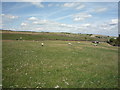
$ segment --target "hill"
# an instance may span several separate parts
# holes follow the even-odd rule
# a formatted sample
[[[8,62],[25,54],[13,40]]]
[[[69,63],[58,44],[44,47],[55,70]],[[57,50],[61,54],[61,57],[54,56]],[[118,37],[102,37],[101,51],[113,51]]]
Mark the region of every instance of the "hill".
[[[2,33],[2,39],[5,40],[18,40],[21,36],[23,40],[58,40],[73,41],[95,41],[95,40],[103,42],[107,42],[108,40],[109,39],[112,37],[108,36],[99,35],[89,34],[80,34],[66,33],[60,33],[46,32],[30,32],[18,31],[20,32],[16,31],[10,31],[4,30],[0,33]]]

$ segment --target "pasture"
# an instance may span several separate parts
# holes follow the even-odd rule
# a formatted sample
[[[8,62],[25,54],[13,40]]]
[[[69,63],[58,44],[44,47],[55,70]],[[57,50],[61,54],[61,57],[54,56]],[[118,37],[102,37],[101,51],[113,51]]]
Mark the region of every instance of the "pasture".
[[[2,55],[2,62],[3,70],[2,68],[3,75],[2,80],[3,88],[114,88],[118,87],[118,47],[114,47],[109,45],[106,43],[101,43],[97,46],[93,46],[91,42],[85,41],[80,41],[80,43],[76,43],[79,41],[66,41],[54,40],[48,41],[50,40],[40,41],[36,41],[30,40],[32,41],[14,40],[3,40]],[[42,47],[41,45],[42,41],[45,45]],[[70,43],[68,42],[72,43],[72,46],[67,44]]]

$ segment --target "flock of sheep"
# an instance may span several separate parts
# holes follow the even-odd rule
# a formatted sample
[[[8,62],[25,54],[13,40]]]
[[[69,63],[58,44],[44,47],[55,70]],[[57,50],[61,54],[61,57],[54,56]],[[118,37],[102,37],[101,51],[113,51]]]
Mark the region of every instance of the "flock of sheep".
[[[101,42],[95,41],[91,42],[95,44],[92,45],[96,46]],[[72,43],[69,42],[68,45],[72,46]],[[41,46],[44,46],[44,43],[42,41]],[[81,42],[76,42],[79,44]]]
[[[97,41],[96,41],[91,42],[95,44],[92,45],[97,46],[99,46],[97,45],[101,42]],[[41,44],[42,48],[44,45],[43,41]],[[69,42],[68,45],[72,46],[72,43]],[[18,40],[22,40],[22,37],[18,38],[20,39],[15,39]],[[76,42],[79,44],[81,42]]]

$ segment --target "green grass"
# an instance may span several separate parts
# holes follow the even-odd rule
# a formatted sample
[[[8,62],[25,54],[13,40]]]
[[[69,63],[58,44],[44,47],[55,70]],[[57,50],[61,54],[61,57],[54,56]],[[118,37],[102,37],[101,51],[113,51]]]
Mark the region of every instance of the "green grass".
[[[118,55],[118,51],[117,47],[114,47],[109,45],[105,43],[100,43],[97,47],[93,46],[91,42],[89,42],[81,41],[79,45],[76,41],[14,41],[16,40],[10,41],[5,41],[4,39],[3,44],[3,53],[2,51],[3,57],[2,61],[3,65],[3,88],[53,88],[57,86],[57,85],[62,88],[116,88],[118,84]],[[45,46],[41,47],[41,42],[45,42]],[[66,43],[70,42],[74,45],[70,46]]]
[[[91,41],[97,40],[100,41],[107,41],[108,39],[108,37],[99,38],[95,37],[90,37],[89,35],[85,34],[70,34],[56,33],[45,33],[39,32],[41,33],[37,33],[33,32],[35,33],[31,32],[10,32],[12,33],[8,32],[4,32],[3,34],[2,32],[2,36],[3,40],[13,40],[20,39],[21,36],[23,39],[24,40],[82,40],[86,41],[84,40]]]

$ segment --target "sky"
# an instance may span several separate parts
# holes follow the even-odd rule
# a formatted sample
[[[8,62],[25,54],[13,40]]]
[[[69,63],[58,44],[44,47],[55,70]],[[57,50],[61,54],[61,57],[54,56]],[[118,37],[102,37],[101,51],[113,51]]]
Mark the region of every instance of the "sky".
[[[0,12],[0,16],[2,17],[2,23],[0,23],[2,25],[2,29],[8,30],[21,31],[26,31],[45,32],[67,32],[74,33],[93,34],[97,34],[113,36],[118,36],[118,3],[116,2],[2,2],[2,12]]]

